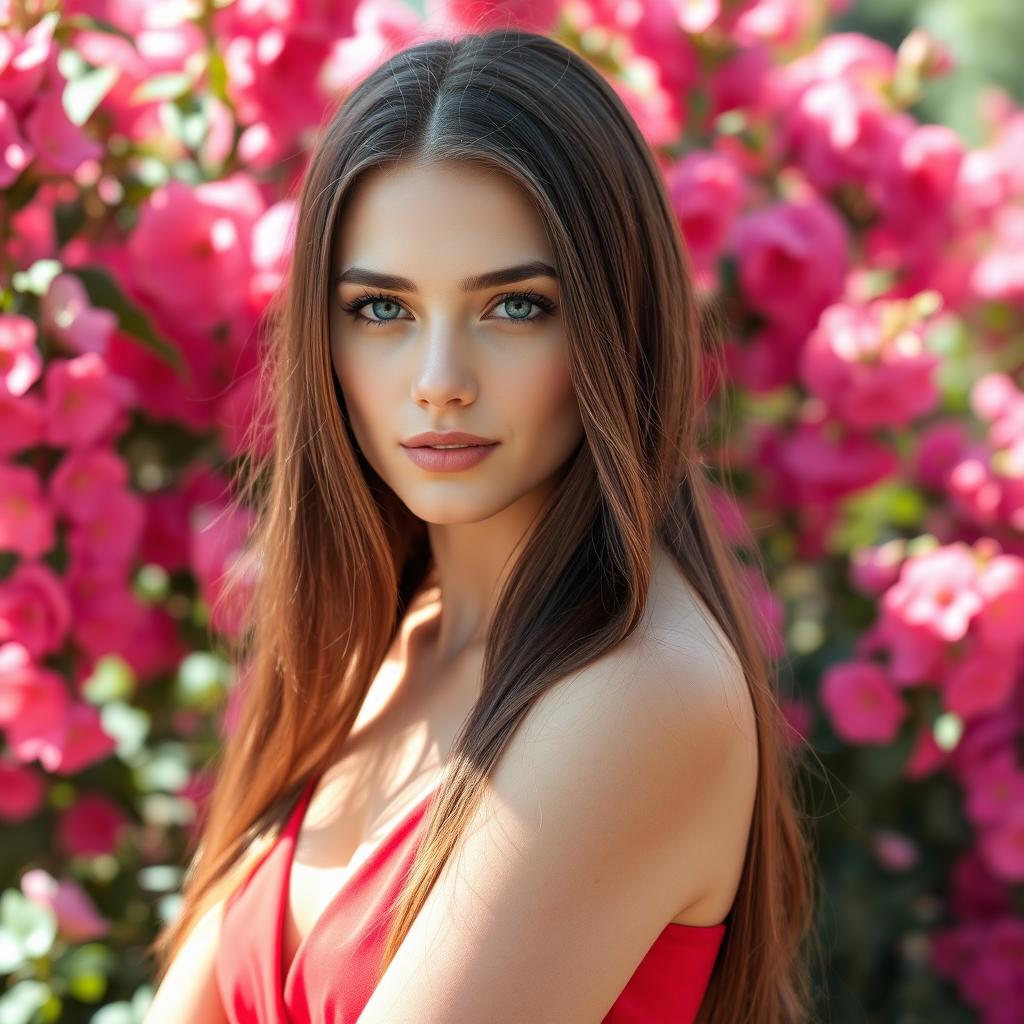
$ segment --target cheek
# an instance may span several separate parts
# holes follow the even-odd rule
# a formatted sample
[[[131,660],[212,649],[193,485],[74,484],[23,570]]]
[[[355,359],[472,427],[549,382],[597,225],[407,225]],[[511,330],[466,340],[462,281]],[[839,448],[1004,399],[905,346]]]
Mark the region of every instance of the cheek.
[[[332,360],[340,385],[352,430],[364,453],[369,456],[378,427],[375,419],[387,415],[388,410],[394,408],[393,399],[385,393],[390,376],[373,365],[373,361],[351,349],[335,344],[332,349]]]
[[[502,404],[505,422],[514,426],[521,438],[531,444],[541,438],[549,448],[559,451],[573,447],[582,433],[582,424],[565,354],[561,349],[556,353],[540,353],[536,359],[525,360],[516,366],[510,365],[503,367],[501,374],[501,387],[494,389]]]

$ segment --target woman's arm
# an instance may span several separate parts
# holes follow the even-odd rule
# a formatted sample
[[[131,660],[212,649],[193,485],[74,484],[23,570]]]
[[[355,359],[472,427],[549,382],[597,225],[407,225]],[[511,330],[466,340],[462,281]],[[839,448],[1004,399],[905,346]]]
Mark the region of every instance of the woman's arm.
[[[224,900],[219,900],[196,923],[169,967],[144,1018],[143,1024],[181,1024],[184,1020],[194,1024],[229,1024],[217,987],[215,973],[215,959],[219,944]]]

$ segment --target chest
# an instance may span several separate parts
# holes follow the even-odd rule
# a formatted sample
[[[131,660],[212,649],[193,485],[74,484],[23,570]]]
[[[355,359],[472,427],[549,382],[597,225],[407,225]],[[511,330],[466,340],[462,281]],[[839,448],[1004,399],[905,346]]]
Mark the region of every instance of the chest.
[[[282,956],[287,966],[321,916],[435,788],[458,733],[478,694],[479,668],[465,668],[431,689],[415,684],[411,676],[385,701],[371,691],[337,762],[325,771],[313,792],[299,824],[294,853],[285,887],[287,892],[282,931]]]

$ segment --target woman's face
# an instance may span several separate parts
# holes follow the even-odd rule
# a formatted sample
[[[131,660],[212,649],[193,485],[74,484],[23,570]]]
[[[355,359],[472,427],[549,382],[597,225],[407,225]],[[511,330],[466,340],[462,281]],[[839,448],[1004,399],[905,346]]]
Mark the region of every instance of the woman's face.
[[[365,175],[349,195],[334,243],[330,315],[331,355],[356,440],[372,467],[416,516],[434,524],[480,522],[523,498],[546,494],[557,472],[582,438],[583,428],[570,380],[558,282],[541,268],[555,265],[540,219],[520,187],[501,174],[466,164],[401,165]],[[403,446],[423,431],[465,431],[497,444],[450,454]],[[498,282],[468,279],[526,264],[535,265]],[[455,468],[448,460],[484,455],[466,468]]]

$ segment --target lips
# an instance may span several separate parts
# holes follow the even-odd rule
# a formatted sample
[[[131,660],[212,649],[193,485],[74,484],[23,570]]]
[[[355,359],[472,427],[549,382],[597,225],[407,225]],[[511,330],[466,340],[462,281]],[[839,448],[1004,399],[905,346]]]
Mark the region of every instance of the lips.
[[[469,470],[485,459],[499,446],[497,442],[482,444],[463,443],[465,447],[444,448],[436,447],[426,444],[413,446],[409,445],[403,446],[407,455],[413,463],[423,470],[434,472],[447,472]]]

